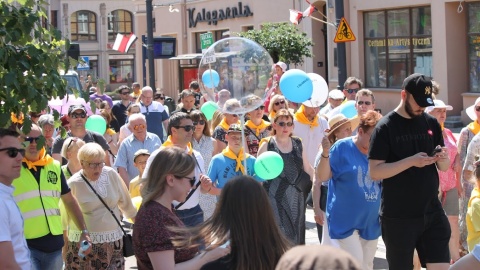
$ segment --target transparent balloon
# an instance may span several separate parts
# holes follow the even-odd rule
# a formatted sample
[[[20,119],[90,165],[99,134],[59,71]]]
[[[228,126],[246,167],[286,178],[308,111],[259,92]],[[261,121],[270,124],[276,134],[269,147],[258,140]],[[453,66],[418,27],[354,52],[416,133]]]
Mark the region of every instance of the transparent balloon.
[[[216,101],[216,96],[219,91],[225,89],[230,92],[230,98],[220,110],[225,113],[236,114],[244,114],[257,108],[265,102],[267,83],[271,75],[273,61],[270,55],[262,46],[251,40],[238,37],[233,37],[220,40],[210,46],[200,61],[198,77],[200,80],[200,89],[207,100]]]

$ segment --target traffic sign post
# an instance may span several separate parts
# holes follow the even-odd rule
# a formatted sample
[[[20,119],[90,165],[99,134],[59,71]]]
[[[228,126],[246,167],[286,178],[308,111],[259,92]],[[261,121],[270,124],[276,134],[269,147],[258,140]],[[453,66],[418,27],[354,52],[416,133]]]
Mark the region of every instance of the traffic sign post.
[[[334,41],[335,43],[346,42],[354,41],[357,39],[356,38],[353,32],[344,17],[342,17],[340,22],[338,26]]]
[[[85,56],[82,56],[80,61],[79,61],[77,65],[77,69],[78,71],[85,70],[90,70],[89,61],[89,57]]]
[[[206,32],[208,33],[200,34],[201,45],[202,53],[204,54],[209,47],[214,43],[213,34],[210,32]]]

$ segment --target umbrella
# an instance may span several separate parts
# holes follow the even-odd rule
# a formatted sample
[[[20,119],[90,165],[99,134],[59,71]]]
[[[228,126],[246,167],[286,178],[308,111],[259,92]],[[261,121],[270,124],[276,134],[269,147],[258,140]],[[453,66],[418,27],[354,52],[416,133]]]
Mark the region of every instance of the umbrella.
[[[86,102],[83,98],[77,98],[73,95],[68,95],[61,99],[58,96],[57,98],[53,98],[48,102],[48,106],[49,106],[51,110],[57,110],[61,115],[65,115],[68,114],[68,110],[71,105],[84,105],[87,111],[87,115],[92,115],[92,110],[91,112],[90,104]]]

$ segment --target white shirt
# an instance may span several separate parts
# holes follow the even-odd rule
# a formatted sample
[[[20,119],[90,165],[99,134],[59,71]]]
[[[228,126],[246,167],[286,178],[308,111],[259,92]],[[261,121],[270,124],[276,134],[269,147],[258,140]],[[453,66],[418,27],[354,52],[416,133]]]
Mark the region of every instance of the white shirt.
[[[12,243],[15,259],[21,269],[33,269],[30,260],[30,252],[27,245],[24,234],[24,221],[21,213],[13,197],[14,188],[11,186],[7,186],[0,182],[0,242],[10,242]]]
[[[196,180],[195,185],[200,181],[200,175],[207,173],[203,171],[204,169],[204,159],[198,151],[192,149],[194,157],[195,157],[198,163],[195,166],[195,176]],[[200,185],[188,200],[179,208],[176,210],[184,210],[193,208],[199,204],[199,197],[201,190]],[[148,159],[142,178],[148,177],[149,168],[152,162],[158,153],[166,147],[163,146],[153,152]],[[173,205],[175,206],[180,203],[174,200]],[[188,153],[188,149],[185,149],[185,152]]]
[[[319,125],[311,129],[309,125],[301,124],[295,118],[294,122],[295,126],[294,125],[293,135],[301,138],[303,145],[304,149],[303,150],[306,154],[307,158],[309,162],[312,167],[314,166],[315,158],[321,144],[322,140],[325,135],[325,130],[329,128],[328,123],[323,117],[318,117],[318,121]]]

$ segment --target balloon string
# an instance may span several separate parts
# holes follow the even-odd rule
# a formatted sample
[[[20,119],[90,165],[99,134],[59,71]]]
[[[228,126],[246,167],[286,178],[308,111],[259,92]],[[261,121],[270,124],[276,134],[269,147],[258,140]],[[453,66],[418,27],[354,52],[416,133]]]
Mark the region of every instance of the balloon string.
[[[246,175],[248,175],[248,170],[247,163],[246,154],[248,150],[248,146],[246,145],[245,138],[245,134],[244,130],[245,124],[244,116],[243,114],[239,114],[240,119],[241,121],[241,125],[242,143],[242,147],[246,148],[245,150],[244,148],[243,155],[244,155],[243,157],[245,172]]]

